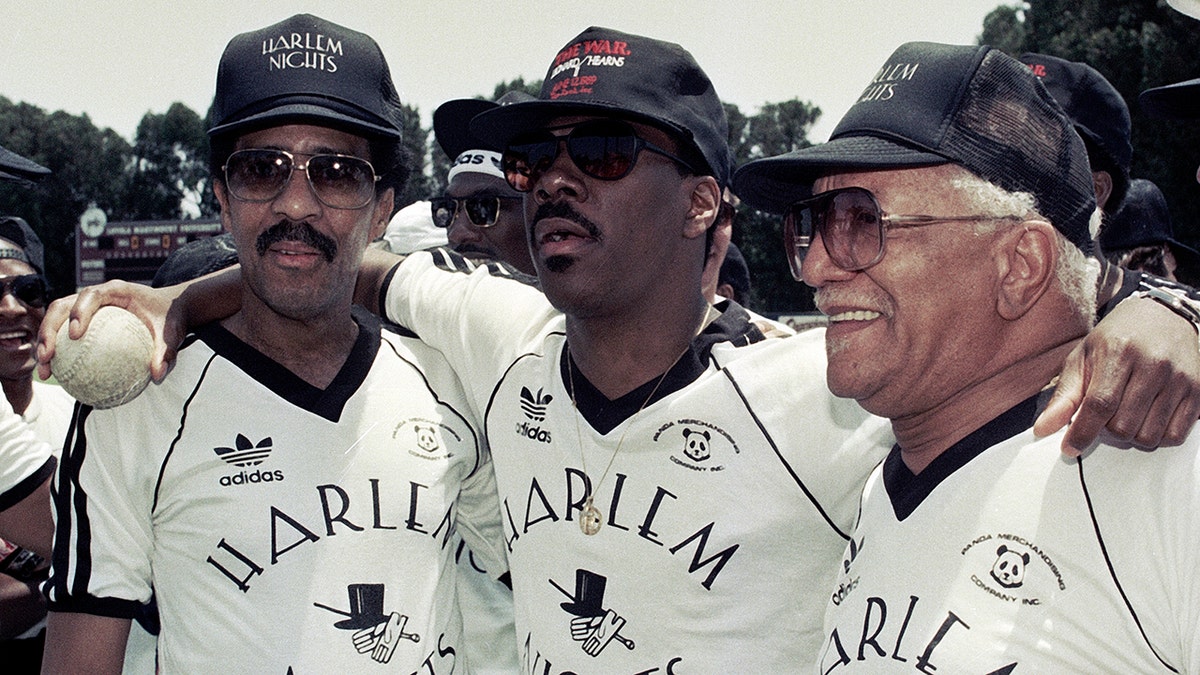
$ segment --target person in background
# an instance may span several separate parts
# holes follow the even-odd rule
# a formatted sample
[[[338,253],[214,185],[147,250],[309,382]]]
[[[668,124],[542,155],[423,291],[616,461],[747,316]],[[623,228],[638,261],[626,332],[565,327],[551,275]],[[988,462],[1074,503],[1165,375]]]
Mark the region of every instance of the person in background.
[[[1169,210],[1165,197],[1155,183],[1145,179],[1133,179],[1121,207],[1109,220],[1101,232],[1099,242],[1104,255],[1111,263],[1132,270],[1139,270],[1195,288],[1200,281],[1200,252],[1175,239]]]
[[[1104,217],[1100,227],[1102,232],[1108,220],[1119,208],[1128,189],[1130,167],[1132,162],[1131,119],[1128,107],[1121,95],[1104,76],[1088,64],[1037,53],[1024,53],[1019,58],[1041,82],[1053,98],[1062,108],[1084,142],[1089,160],[1095,197]],[[1101,257],[1102,270],[1099,296],[1103,305],[1136,287],[1141,279],[1138,275],[1125,275],[1122,269]]]
[[[829,591],[819,672],[1200,672],[1200,585],[1195,524],[1200,516],[1200,433],[1190,432],[1181,448],[1141,454],[1104,435],[1076,459],[1052,452],[1062,434],[1038,438],[1031,427],[1050,396],[1066,355],[1094,324],[1099,266],[1092,246],[1099,221],[1086,150],[1057,105],[1020,63],[992,47],[911,43],[898,47],[879,72],[901,72],[886,99],[862,99],[846,114],[829,143],[746,164],[735,177],[735,188],[749,204],[783,211],[791,260],[832,322],[826,333],[829,389],[892,421],[896,444],[868,481],[856,526]],[[1196,320],[1196,303],[1164,303]]]
[[[39,238],[22,218],[0,215],[0,317],[0,382],[7,401],[1,414],[3,432],[21,431],[27,441],[13,445],[14,456],[0,458],[0,471],[30,471],[29,475],[8,493],[0,494],[0,508],[28,500],[26,506],[36,510],[35,502],[48,509],[48,485],[55,459],[44,456],[61,448],[70,414],[71,399],[60,388],[34,381],[32,375],[36,360],[35,343],[37,330],[49,299],[46,280],[42,273],[42,246]],[[44,636],[45,602],[37,585],[45,578],[47,563],[43,555],[17,543],[0,539],[0,650],[5,656],[6,668],[15,674],[39,673]],[[30,186],[51,173],[48,169],[0,146],[0,182]],[[46,529],[41,553],[48,551],[50,529]],[[26,539],[26,545],[37,543]]]
[[[447,186],[443,196],[430,200],[434,225],[446,229],[450,247],[457,253],[471,260],[504,262],[524,274],[536,274],[531,257],[522,206],[523,195],[506,183],[500,163],[500,149],[471,134],[468,126],[471,119],[479,113],[512,103],[530,100],[534,97],[513,90],[494,102],[477,99],[458,99],[443,103],[433,113],[433,123],[436,141],[452,163],[447,175]]]
[[[745,260],[739,248],[731,242],[727,249],[725,258],[720,267],[715,295],[731,300],[745,307],[750,304],[751,294],[751,282],[750,273]]]
[[[41,240],[29,225],[20,217],[0,216],[0,367],[0,385],[9,404],[40,440],[46,442],[55,453],[61,448],[69,426],[74,400],[58,386],[35,380],[33,374],[36,363],[36,335],[49,300]],[[44,639],[46,604],[38,586],[45,578],[49,562],[27,549],[0,539],[0,563],[4,568],[0,578],[0,650],[7,655],[14,673],[35,673],[39,672]]]

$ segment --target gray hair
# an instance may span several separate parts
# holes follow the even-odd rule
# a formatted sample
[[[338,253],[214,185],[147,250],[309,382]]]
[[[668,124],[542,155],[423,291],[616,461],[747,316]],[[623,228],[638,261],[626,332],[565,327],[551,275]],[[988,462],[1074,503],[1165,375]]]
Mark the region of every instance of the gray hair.
[[[1055,228],[1057,255],[1055,274],[1059,289],[1067,298],[1073,310],[1080,316],[1093,323],[1096,313],[1096,289],[1101,267],[1099,261],[1087,255]],[[1011,192],[964,169],[958,177],[951,180],[952,186],[966,196],[970,205],[978,213],[1003,217],[1016,215],[1028,219],[1049,220],[1038,211],[1035,196],[1027,192]],[[1090,218],[1089,229],[1094,240],[1100,228],[1102,213],[1097,207]],[[990,221],[985,227],[992,231],[998,229],[997,221]]]

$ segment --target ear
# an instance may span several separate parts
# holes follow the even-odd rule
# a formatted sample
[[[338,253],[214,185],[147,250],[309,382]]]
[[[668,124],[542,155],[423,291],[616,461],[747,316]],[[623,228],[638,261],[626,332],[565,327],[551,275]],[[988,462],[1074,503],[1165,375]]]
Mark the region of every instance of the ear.
[[[691,184],[690,202],[686,217],[684,236],[688,238],[702,237],[708,229],[717,219],[721,202],[721,190],[713,176],[695,176],[689,181],[685,181],[685,185]]]
[[[1103,209],[1113,192],[1114,182],[1112,177],[1107,171],[1093,171],[1093,184],[1096,201],[1098,206]]]
[[[230,224],[229,196],[224,181],[218,178],[213,181],[213,186],[214,195],[217,200],[220,207],[220,217],[224,231],[231,233]]]
[[[1001,238],[1000,247],[995,258],[999,267],[999,285],[997,297],[997,313],[1007,320],[1015,320],[1024,315],[1041,297],[1053,282],[1058,255],[1056,233],[1048,222],[1034,220],[1022,222]]]
[[[387,188],[379,197],[374,208],[372,216],[372,224],[370,234],[369,241],[374,241],[380,238],[383,234],[392,217],[395,196],[393,188]]]

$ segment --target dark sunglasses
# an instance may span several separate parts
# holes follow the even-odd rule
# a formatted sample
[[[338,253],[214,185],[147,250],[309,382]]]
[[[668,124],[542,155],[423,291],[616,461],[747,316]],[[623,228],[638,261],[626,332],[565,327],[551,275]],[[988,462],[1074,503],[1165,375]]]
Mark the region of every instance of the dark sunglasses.
[[[548,169],[558,156],[560,145],[565,143],[568,155],[579,169],[588,176],[603,180],[617,180],[627,175],[633,170],[640,152],[646,150],[666,157],[686,168],[693,173],[698,173],[688,162],[638,136],[633,126],[621,120],[595,120],[573,125],[556,127],[520,135],[512,140],[502,155],[502,167],[507,181],[516,191],[530,192],[538,175]],[[571,127],[570,134],[558,137],[550,132]]]
[[[815,237],[820,236],[826,252],[837,267],[847,271],[861,271],[878,263],[885,254],[886,230],[919,227],[935,223],[998,220],[1022,220],[1021,216],[970,215],[966,216],[892,215],[882,211],[873,193],[862,187],[847,187],[828,191],[794,203],[787,208],[784,218],[784,242],[786,255],[794,278],[802,282],[801,270],[803,262]]]
[[[505,196],[488,196],[458,198],[444,197],[430,199],[433,221],[435,225],[442,228],[448,228],[454,219],[460,208],[465,212],[470,222],[478,228],[487,228],[493,226],[497,221],[500,209],[501,200],[521,200],[521,197],[509,195]]]
[[[44,308],[48,301],[48,287],[46,279],[40,274],[23,275],[0,278],[0,297],[10,294],[19,301],[32,308]]]
[[[310,155],[305,165],[296,164],[294,154],[285,151],[270,149],[246,149],[231,153],[223,168],[227,189],[234,198],[248,202],[266,202],[275,199],[286,189],[295,170],[303,171],[314,194],[323,205],[337,209],[359,209],[369,204],[374,194],[375,184],[379,179],[368,161],[352,156],[337,154]]]

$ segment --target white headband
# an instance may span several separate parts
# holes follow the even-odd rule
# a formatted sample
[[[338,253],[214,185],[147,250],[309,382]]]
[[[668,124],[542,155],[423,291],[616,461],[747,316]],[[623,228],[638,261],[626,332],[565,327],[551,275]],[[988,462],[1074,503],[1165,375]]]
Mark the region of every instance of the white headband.
[[[501,168],[501,154],[490,150],[472,149],[460,153],[453,163],[447,175],[447,182],[452,181],[456,175],[467,172],[480,173],[497,177],[504,179],[504,174]]]

